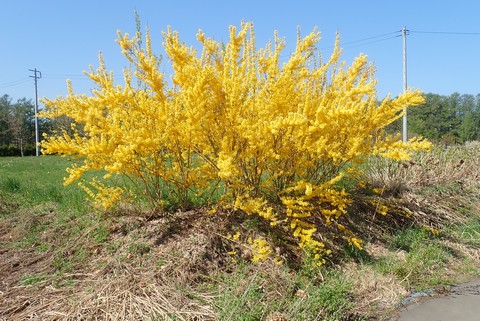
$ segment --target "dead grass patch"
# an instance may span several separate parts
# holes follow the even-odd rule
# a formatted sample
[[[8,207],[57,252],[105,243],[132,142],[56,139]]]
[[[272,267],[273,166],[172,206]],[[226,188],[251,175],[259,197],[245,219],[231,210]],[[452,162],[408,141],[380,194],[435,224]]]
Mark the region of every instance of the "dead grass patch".
[[[345,271],[345,277],[352,280],[352,294],[356,303],[355,310],[359,315],[375,315],[378,317],[389,314],[396,309],[402,298],[408,295],[409,291],[401,284],[399,279],[395,275],[389,274],[386,275],[376,271],[367,266],[360,268],[355,264],[347,264],[341,268]]]

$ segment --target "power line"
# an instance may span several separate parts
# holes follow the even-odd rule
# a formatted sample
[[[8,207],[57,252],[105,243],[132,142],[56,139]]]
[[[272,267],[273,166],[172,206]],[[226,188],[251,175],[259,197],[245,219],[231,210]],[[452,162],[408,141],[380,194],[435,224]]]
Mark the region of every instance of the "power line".
[[[65,74],[42,74],[42,78],[47,79],[59,79],[63,80],[67,79],[78,80],[83,80],[87,81],[91,80],[87,77],[83,75]],[[0,89],[17,86],[20,85],[30,82],[30,78],[23,78],[17,80],[9,81],[2,83],[0,83]],[[29,76],[32,77],[34,76]]]
[[[398,37],[402,37],[403,30],[395,31],[378,35],[371,36],[364,38],[356,40],[348,41],[341,44],[341,48],[345,49],[374,43],[381,42]],[[442,31],[424,31],[410,30],[406,30],[408,36],[411,33],[425,34],[454,35],[480,35],[480,32],[464,32]],[[320,50],[332,49],[334,46],[321,47]],[[373,39],[377,40],[369,41]],[[383,39],[376,39],[381,38]]]
[[[347,45],[365,41],[369,40],[383,37],[392,35],[393,34],[398,34],[395,37],[402,35],[399,33],[402,31],[393,31],[395,32],[391,32],[379,35],[367,37],[362,39],[345,42],[342,44]],[[388,37],[390,38],[382,39],[373,42],[381,41],[392,38],[395,38],[393,37]],[[368,43],[370,43],[369,41]]]
[[[415,33],[430,34],[437,34],[454,35],[480,35],[480,32],[459,32],[441,31],[420,31],[410,30],[411,33]]]
[[[26,83],[30,81],[28,78],[24,78],[22,79],[21,79],[13,81],[2,83],[0,84],[0,88],[5,88],[20,85]]]
[[[367,42],[361,43],[355,45],[345,46],[341,48],[349,48],[356,47],[369,44],[385,41],[390,39],[397,38],[403,36],[400,34],[398,35],[397,35],[381,39]]]
[[[74,74],[54,74],[46,73],[48,74],[44,74],[44,76],[50,76],[67,77],[80,77],[84,75]]]
[[[378,35],[371,36],[356,40],[349,41],[345,42],[340,42],[340,47],[344,49],[349,48],[356,47],[369,44],[380,42],[399,37],[401,36],[401,30],[399,31],[395,31]],[[332,49],[335,47],[333,46],[329,46],[320,48],[318,49],[322,50]],[[383,38],[381,39],[377,39],[378,38]],[[376,40],[372,40],[372,39],[376,39]]]
[[[43,76],[46,78],[51,78],[62,77],[69,78],[67,77],[80,78],[85,78],[85,75],[75,74],[44,74]]]
[[[77,75],[71,74],[43,74],[44,78],[49,79],[61,79],[66,80],[64,79],[81,80],[89,80],[87,76],[81,75],[75,74]]]

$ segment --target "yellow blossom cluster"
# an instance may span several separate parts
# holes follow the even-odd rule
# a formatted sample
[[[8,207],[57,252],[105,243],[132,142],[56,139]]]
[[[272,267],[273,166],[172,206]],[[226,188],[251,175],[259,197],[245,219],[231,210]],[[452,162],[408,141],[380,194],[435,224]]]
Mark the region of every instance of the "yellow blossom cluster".
[[[423,99],[419,91],[410,90],[394,99],[386,98],[378,102],[373,68],[365,55],[358,56],[350,66],[341,61],[338,37],[331,57],[324,61],[315,48],[321,36],[317,30],[297,39],[296,47],[288,59],[283,59],[284,40],[275,33],[272,42],[257,50],[253,23],[242,23],[240,28],[230,26],[230,40],[223,44],[198,31],[197,38],[201,46],[200,52],[181,41],[178,34],[170,29],[163,33],[165,51],[173,70],[170,84],[161,70],[161,59],[152,52],[150,36],[147,31],[144,47],[139,36],[119,35],[118,44],[131,65],[124,72],[124,85],[117,84],[100,56],[100,67],[86,74],[97,84],[91,96],[75,94],[70,83],[68,97],[44,101],[48,110],[42,115],[50,118],[68,116],[78,124],[71,132],[61,131],[45,138],[42,147],[45,154],[75,155],[81,164],[72,166],[68,171],[67,184],[77,180],[87,171],[104,169],[107,173],[104,178],[107,182],[111,175],[125,175],[141,186],[155,208],[161,207],[163,195],[171,195],[187,206],[192,195],[210,200],[210,195],[222,194],[227,206],[269,220],[272,225],[282,225],[291,230],[301,246],[313,251],[320,261],[323,245],[316,234],[318,225],[336,219],[346,212],[350,197],[340,184],[343,179],[359,173],[361,164],[371,155],[407,160],[413,150],[429,148],[429,143],[417,138],[405,144],[396,137],[385,135],[383,128],[401,117],[404,107],[422,104]],[[117,193],[108,193],[96,182],[99,193],[93,197],[108,207],[119,197]],[[352,243],[361,248],[360,241],[352,239]],[[251,245],[262,248],[258,242]]]
[[[259,262],[264,261],[268,258],[269,258],[273,251],[267,242],[264,238],[254,238],[256,239],[249,238],[247,243],[251,246],[252,254],[252,260],[255,264]]]
[[[111,187],[107,186],[101,182],[100,182],[95,179],[91,180],[93,181],[88,182],[88,186],[82,182],[79,183],[79,185],[95,202],[95,204],[99,205],[105,209],[110,208],[123,197],[124,191],[121,187]]]

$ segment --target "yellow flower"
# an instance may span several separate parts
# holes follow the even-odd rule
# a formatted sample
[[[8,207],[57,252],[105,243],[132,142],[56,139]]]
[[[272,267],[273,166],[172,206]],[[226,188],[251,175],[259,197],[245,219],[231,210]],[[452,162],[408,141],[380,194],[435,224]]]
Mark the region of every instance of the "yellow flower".
[[[385,205],[381,205],[376,209],[377,213],[378,213],[384,216],[387,215],[389,208]]]
[[[231,239],[234,241],[238,241],[240,236],[240,232],[237,231],[232,237]]]
[[[357,186],[363,189],[367,188],[366,187],[366,185],[365,181],[359,181],[357,184]]]
[[[375,194],[379,195],[382,195],[384,191],[384,188],[375,188],[372,190]]]
[[[351,237],[349,240],[349,243],[353,245],[355,247],[360,250],[363,250],[362,243],[364,242],[360,239],[355,237]]]
[[[270,246],[266,241],[266,240],[262,238],[258,238],[254,239],[249,238],[249,244],[251,245],[252,253],[252,262],[256,263],[258,262],[265,261],[273,252],[273,251]]]

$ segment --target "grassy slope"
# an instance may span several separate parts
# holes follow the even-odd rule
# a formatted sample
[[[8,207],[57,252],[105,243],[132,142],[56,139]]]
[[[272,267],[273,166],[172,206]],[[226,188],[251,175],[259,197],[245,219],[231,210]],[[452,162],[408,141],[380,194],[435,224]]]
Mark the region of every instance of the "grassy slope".
[[[56,157],[26,158],[0,158],[0,302],[0,319],[21,320],[33,315],[43,320],[55,319],[68,320],[101,318],[106,320],[131,319],[157,320],[263,320],[277,316],[278,320],[362,320],[372,317],[380,319],[392,314],[403,297],[414,291],[439,290],[461,279],[478,275],[480,239],[478,160],[462,149],[447,155],[443,151],[431,157],[421,157],[409,169],[408,175],[398,168],[388,174],[383,163],[372,169],[370,180],[386,189],[380,199],[392,208],[386,217],[379,217],[358,195],[344,224],[366,240],[366,251],[359,251],[348,246],[336,248],[327,266],[321,269],[312,269],[306,264],[293,267],[279,266],[269,261],[256,265],[226,253],[233,248],[226,236],[232,223],[226,219],[197,212],[177,213],[175,222],[164,219],[148,219],[124,207],[107,216],[98,215],[88,204],[84,193],[75,186],[63,188],[62,179],[68,160]],[[239,224],[248,228],[259,223],[248,218]],[[407,220],[404,208],[413,214]]]

